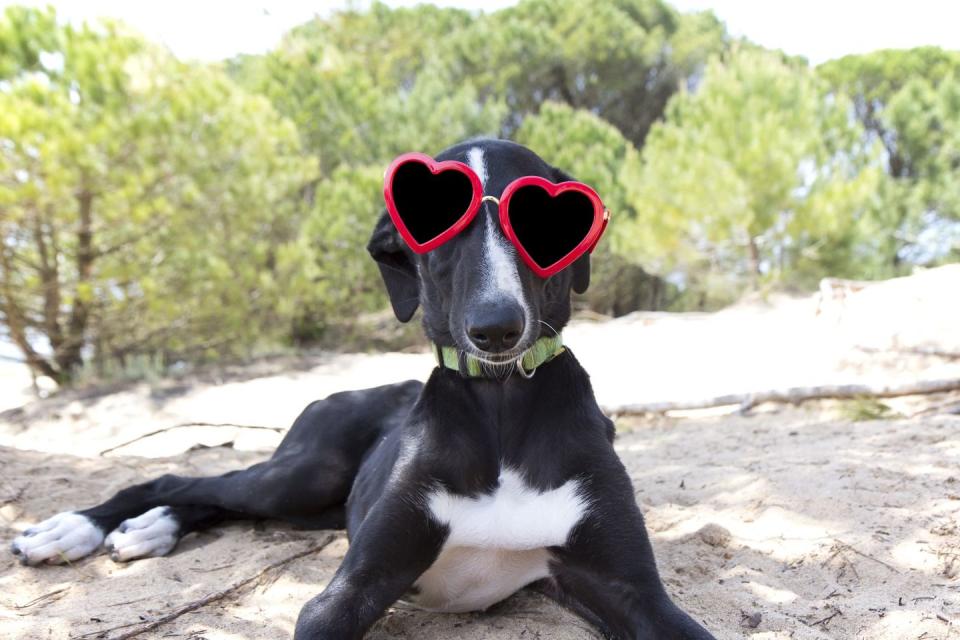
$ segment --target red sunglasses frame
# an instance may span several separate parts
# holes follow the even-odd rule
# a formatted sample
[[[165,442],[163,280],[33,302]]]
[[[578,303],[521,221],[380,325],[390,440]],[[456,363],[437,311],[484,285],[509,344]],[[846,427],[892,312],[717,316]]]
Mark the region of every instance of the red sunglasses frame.
[[[392,161],[384,175],[384,197],[387,210],[395,226],[408,246],[417,254],[424,254],[440,246],[458,234],[470,224],[478,212],[483,201],[490,200],[498,204],[500,225],[506,237],[517,250],[521,258],[538,277],[547,278],[563,270],[586,252],[592,253],[606,227],[610,217],[599,196],[592,188],[580,182],[570,181],[555,183],[538,176],[526,176],[518,178],[507,185],[499,199],[491,195],[484,196],[482,183],[474,171],[467,165],[458,161],[436,161],[427,154],[412,152],[400,155]],[[509,206],[512,196],[520,189],[529,186],[535,186],[544,190],[552,198],[571,191],[583,194],[592,203],[594,216],[590,229],[576,246],[559,260],[545,267],[538,264],[529,254],[517,237],[509,217]],[[416,162],[424,165],[435,175],[445,171],[453,170],[466,175],[470,181],[473,191],[471,200],[466,210],[456,222],[437,236],[423,243],[418,242],[410,232],[399,213],[392,191],[393,178],[400,167],[411,162]]]

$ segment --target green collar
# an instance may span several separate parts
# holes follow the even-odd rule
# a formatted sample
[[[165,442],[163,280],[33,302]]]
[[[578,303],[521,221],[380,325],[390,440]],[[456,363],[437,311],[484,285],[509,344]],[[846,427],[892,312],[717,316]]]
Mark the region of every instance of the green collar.
[[[519,373],[526,378],[532,377],[538,367],[548,362],[564,351],[562,336],[558,335],[541,337],[514,362]],[[439,365],[462,373],[468,377],[492,377],[489,372],[484,370],[484,362],[471,355],[460,353],[455,347],[447,346],[441,347],[435,344],[435,353]]]

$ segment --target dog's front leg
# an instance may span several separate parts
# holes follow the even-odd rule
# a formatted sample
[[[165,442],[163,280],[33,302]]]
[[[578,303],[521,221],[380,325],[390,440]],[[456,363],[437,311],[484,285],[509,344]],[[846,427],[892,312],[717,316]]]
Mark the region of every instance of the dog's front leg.
[[[389,606],[403,595],[436,558],[448,533],[447,528],[431,519],[412,492],[406,495],[393,493],[380,499],[363,521],[353,539],[343,562],[324,591],[306,603],[299,614],[295,632],[295,640],[341,640],[360,639]]]
[[[714,640],[712,635],[674,604],[668,596],[660,579],[642,516],[634,498],[633,488],[625,471],[617,464],[617,472],[605,478],[590,478],[588,492],[591,499],[591,510],[573,533],[565,546],[554,550],[556,561],[551,568],[551,576],[540,584],[543,591],[594,624],[608,637],[623,640]]]

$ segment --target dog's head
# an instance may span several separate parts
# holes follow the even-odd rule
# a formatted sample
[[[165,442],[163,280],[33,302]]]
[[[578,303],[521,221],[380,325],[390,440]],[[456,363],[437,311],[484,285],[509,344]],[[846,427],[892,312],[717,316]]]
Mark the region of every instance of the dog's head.
[[[403,240],[386,212],[380,217],[367,249],[377,262],[397,318],[403,322],[410,320],[419,305],[424,306],[424,325],[428,338],[442,346],[451,346],[486,361],[500,363],[514,360],[540,337],[558,332],[568,321],[570,314],[570,289],[582,294],[588,287],[590,274],[589,253],[585,253],[568,267],[546,279],[538,277],[523,261],[501,230],[496,202],[485,201],[468,227],[437,248],[421,255],[414,253]],[[484,194],[499,197],[508,184],[521,176],[539,176],[555,183],[573,180],[570,176],[548,164],[527,148],[507,141],[483,139],[455,145],[435,157],[437,161],[454,160],[468,164],[481,180]]]

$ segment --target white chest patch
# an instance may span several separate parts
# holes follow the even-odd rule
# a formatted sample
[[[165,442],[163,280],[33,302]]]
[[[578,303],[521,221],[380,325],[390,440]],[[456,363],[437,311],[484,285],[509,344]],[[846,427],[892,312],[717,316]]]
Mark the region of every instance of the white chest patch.
[[[427,504],[433,518],[449,527],[449,535],[438,558],[416,583],[417,594],[411,601],[424,608],[455,612],[485,609],[532,582],[549,575],[548,563],[551,557],[546,547],[565,545],[571,531],[586,513],[588,506],[576,480],[570,480],[555,489],[541,492],[527,485],[519,473],[506,468],[501,474],[499,487],[490,494],[468,497],[453,495],[441,489],[427,495]]]
[[[564,544],[570,531],[584,515],[586,502],[579,492],[578,482],[572,479],[552,490],[540,492],[526,484],[520,474],[510,468],[501,471],[499,487],[491,494],[468,497],[453,495],[443,490],[430,493],[427,504],[434,519],[450,527],[450,534],[445,546],[454,547],[465,546],[497,549],[526,550]]]

